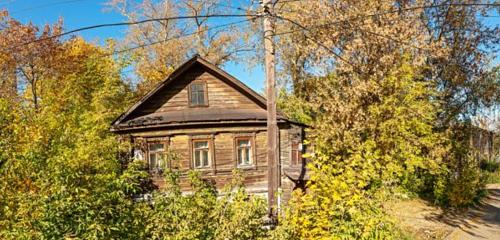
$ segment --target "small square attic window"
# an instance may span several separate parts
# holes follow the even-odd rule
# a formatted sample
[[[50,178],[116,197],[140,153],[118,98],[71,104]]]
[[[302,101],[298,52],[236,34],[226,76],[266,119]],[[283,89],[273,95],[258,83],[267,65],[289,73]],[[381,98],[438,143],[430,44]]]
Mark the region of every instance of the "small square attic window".
[[[189,96],[190,106],[208,106],[207,91],[206,83],[204,82],[195,82],[190,84],[189,89]]]

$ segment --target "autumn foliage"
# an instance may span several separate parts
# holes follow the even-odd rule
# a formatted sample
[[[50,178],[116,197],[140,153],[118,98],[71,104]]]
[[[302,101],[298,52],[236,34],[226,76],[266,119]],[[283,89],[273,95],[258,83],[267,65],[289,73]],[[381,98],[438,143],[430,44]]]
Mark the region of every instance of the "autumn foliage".
[[[309,125],[306,156],[310,178],[306,191],[296,190],[291,201],[281,208],[278,225],[273,228],[265,223],[266,208],[264,200],[256,196],[248,196],[237,177],[221,194],[196,174],[191,172],[192,194],[182,194],[178,184],[178,173],[165,173],[167,191],[153,190],[145,186],[150,177],[140,162],[132,162],[126,153],[129,147],[108,131],[110,123],[140,96],[192,54],[199,53],[220,65],[238,59],[249,49],[262,53],[254,44],[260,33],[259,28],[232,28],[210,32],[208,18],[193,19],[187,25],[174,21],[155,21],[143,26],[131,27],[124,42],[108,41],[101,47],[77,37],[60,38],[63,21],[40,28],[30,23],[22,24],[3,11],[0,16],[0,239],[401,239],[406,235],[385,211],[383,203],[401,196],[418,196],[445,207],[467,207],[479,198],[484,182],[480,160],[469,142],[473,116],[482,109],[499,106],[499,68],[492,66],[499,40],[498,28],[483,23],[483,18],[496,10],[486,5],[449,4],[450,1],[434,1],[435,7],[427,7],[427,1],[279,1],[276,5],[276,41],[281,92],[279,107],[292,119]],[[132,21],[153,17],[168,17],[183,13],[217,13],[223,1],[142,2],[135,6],[124,0],[112,0],[109,5]],[[152,42],[160,43],[117,57],[113,52]],[[121,74],[128,65],[135,68],[138,84],[132,84]],[[189,37],[179,40],[193,30]]]

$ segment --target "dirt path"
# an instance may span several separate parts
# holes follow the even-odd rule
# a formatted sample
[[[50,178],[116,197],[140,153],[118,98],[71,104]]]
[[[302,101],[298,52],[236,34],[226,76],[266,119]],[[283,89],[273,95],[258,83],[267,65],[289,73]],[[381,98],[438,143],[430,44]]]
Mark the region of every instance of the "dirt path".
[[[417,239],[438,239],[455,240],[480,239],[484,240],[491,239],[500,240],[500,184],[487,185],[489,196],[482,200],[480,204],[466,212],[443,212],[443,210],[420,199],[416,199],[400,202],[390,207],[390,211],[398,220],[401,226],[413,235]]]
[[[500,184],[494,184],[486,186],[490,194],[482,201],[480,205],[472,209],[461,219],[454,219],[455,223],[459,226],[446,238],[452,240],[458,239],[462,240],[471,239],[500,239]]]

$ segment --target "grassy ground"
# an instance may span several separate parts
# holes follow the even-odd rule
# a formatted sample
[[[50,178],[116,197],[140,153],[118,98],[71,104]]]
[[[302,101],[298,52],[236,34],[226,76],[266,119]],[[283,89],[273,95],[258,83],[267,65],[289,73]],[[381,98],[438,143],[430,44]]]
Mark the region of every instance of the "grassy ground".
[[[493,160],[489,161],[485,161],[483,162],[481,167],[485,174],[487,174],[487,183],[490,184],[500,184],[500,162],[497,161],[499,160]]]
[[[496,170],[498,171],[488,173],[487,183],[492,184],[500,184],[500,170]]]

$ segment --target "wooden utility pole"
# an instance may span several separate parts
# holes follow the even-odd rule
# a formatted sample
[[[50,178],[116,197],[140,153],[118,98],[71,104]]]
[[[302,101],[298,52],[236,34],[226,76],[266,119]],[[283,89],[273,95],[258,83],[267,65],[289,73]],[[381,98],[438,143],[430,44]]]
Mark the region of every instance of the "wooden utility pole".
[[[268,168],[268,196],[269,214],[273,219],[277,213],[277,205],[276,196],[279,183],[278,164],[278,133],[276,109],[276,94],[275,65],[274,34],[274,23],[273,8],[274,8],[272,0],[262,0],[263,11],[264,37],[265,61],[266,84],[267,96],[267,146]]]

